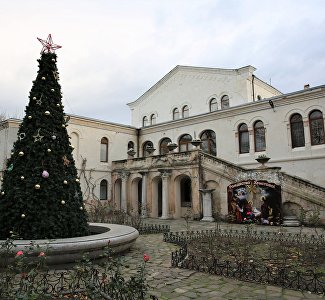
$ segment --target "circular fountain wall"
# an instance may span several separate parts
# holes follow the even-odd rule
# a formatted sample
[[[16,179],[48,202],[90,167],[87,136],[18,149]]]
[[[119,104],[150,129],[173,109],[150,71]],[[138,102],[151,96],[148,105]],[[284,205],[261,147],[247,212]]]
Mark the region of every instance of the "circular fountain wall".
[[[135,242],[139,235],[139,232],[133,227],[123,225],[99,223],[90,223],[89,226],[92,234],[87,236],[50,240],[32,240],[33,244],[40,246],[40,250],[34,255],[38,255],[39,251],[46,251],[46,261],[48,265],[58,265],[72,263],[82,258],[85,253],[92,259],[99,258],[109,246],[113,253],[118,253],[129,249]],[[14,249],[15,253],[20,250],[25,251],[30,245],[31,241],[27,240],[15,240],[14,243],[16,246]],[[5,242],[0,240],[0,243]]]

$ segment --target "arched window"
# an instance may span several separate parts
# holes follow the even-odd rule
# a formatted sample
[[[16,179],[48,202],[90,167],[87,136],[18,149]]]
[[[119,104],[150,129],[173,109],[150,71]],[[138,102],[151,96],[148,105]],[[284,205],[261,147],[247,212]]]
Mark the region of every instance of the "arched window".
[[[182,117],[185,118],[189,117],[189,108],[186,104],[184,107],[183,105],[182,112]]]
[[[224,95],[221,99],[221,109],[224,109],[229,108],[229,97],[228,95]]]
[[[179,112],[178,108],[175,108],[173,111],[173,120],[175,120],[179,119]]]
[[[202,133],[200,138],[202,142],[201,147],[202,151],[211,155],[216,156],[216,135],[214,131],[210,130],[207,130]]]
[[[101,181],[100,184],[100,200],[107,200],[107,193],[108,195],[107,191],[108,185],[107,179],[106,181],[105,179]]]
[[[300,114],[296,113],[297,114],[293,114],[290,119],[291,138],[292,144],[292,148],[300,147],[304,147],[305,145],[304,129],[302,117]]]
[[[157,124],[156,123],[156,115],[154,114],[152,114],[150,118],[150,121],[151,125]]]
[[[155,150],[153,146],[153,143],[150,141],[146,141],[143,145],[143,149],[142,147],[143,152],[143,156],[145,157],[150,156],[151,152],[152,154],[154,150]]]
[[[186,134],[182,136],[181,137],[179,141],[179,152],[182,152],[191,150],[193,146],[192,145],[191,143],[192,139],[191,135],[187,134]]]
[[[171,139],[169,138],[165,138],[163,139],[162,139],[160,143],[160,147],[159,151],[160,155],[163,155],[169,153],[169,150],[167,146],[169,142],[170,143],[171,143]]]
[[[146,115],[144,118],[143,116],[143,123],[142,121],[143,125],[142,123],[143,127],[145,127],[149,125],[148,118]]]
[[[180,193],[181,203],[181,207],[192,207],[192,202],[191,183],[191,179],[187,176],[180,180]]]
[[[108,139],[104,137],[101,139],[100,156],[100,161],[103,162],[107,162],[108,160]]]
[[[210,107],[210,112],[215,111],[219,110],[218,109],[217,100],[216,98],[212,98],[210,101],[209,105]]]
[[[311,139],[311,145],[317,145],[324,144],[324,121],[322,112],[318,110],[315,110],[310,113],[309,118],[310,133]]]
[[[134,149],[134,142],[133,141],[129,141],[128,144],[128,150],[133,149]]]
[[[257,152],[261,151],[265,151],[266,149],[265,130],[264,125],[262,121],[256,121],[254,125],[254,137],[255,151]]]
[[[243,123],[238,127],[239,135],[239,151],[241,154],[244,153],[249,153],[250,148],[249,141],[249,134],[247,125],[244,123]]]

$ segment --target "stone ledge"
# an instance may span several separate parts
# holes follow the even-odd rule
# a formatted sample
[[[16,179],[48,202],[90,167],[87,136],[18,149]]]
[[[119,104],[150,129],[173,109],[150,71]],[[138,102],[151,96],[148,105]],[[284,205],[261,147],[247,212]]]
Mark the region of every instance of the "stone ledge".
[[[128,249],[132,246],[140,234],[135,228],[128,226],[114,224],[98,223],[91,223],[89,224],[91,231],[101,232],[103,233],[97,233],[87,236],[50,240],[43,239],[43,240],[17,240],[13,241],[16,246],[14,249],[15,253],[20,250],[25,251],[30,245],[31,241],[36,245],[41,247],[36,251],[46,251],[46,261],[48,265],[60,265],[74,262],[81,259],[84,253],[88,253],[88,257],[93,258],[99,258],[104,252],[108,245],[115,253],[119,253]],[[5,242],[0,240],[0,243]],[[35,256],[39,254],[36,252]]]

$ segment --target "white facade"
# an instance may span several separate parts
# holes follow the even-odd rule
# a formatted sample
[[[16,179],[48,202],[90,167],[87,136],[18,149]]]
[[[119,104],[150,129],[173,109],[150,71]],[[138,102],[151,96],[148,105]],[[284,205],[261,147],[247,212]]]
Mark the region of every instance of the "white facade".
[[[129,211],[139,209],[141,202],[147,205],[145,213],[153,217],[178,218],[186,214],[186,205],[183,207],[182,184],[188,179],[191,183],[192,208],[202,212],[200,189],[211,189],[212,210],[218,210],[223,215],[227,215],[227,186],[250,173],[244,169],[256,169],[255,174],[283,185],[283,198],[285,202],[306,207],[315,205],[323,211],[325,204],[325,157],[324,128],[325,102],[325,86],[310,88],[284,95],[274,88],[253,75],[255,68],[251,66],[231,70],[177,66],[134,102],[128,104],[132,114],[132,126],[123,125],[72,115],[67,128],[74,148],[74,158],[79,172],[84,198],[88,200],[97,199],[113,201],[117,208]],[[9,155],[18,130],[19,120],[10,119],[1,123],[0,134],[0,169],[4,169],[4,161]],[[271,158],[267,165],[270,169],[262,173],[257,169],[260,165],[254,160],[263,153]],[[183,143],[185,134],[191,139],[203,139],[202,154],[189,143]],[[166,153],[166,143],[161,143],[167,138],[179,147],[173,152]],[[301,116],[300,131],[294,130],[293,116]],[[313,128],[311,114],[317,112],[319,128]],[[204,141],[206,132],[213,133],[213,138]],[[150,143],[155,150],[150,155],[146,147]],[[132,147],[135,151],[134,156],[130,156],[127,151]],[[179,110],[179,119],[175,118],[174,109]],[[185,106],[189,115],[181,116]],[[148,123],[143,124],[145,116]],[[247,128],[244,133],[240,128]],[[315,139],[315,132],[320,135]],[[222,98],[228,101],[222,103]]]
[[[128,104],[131,110],[132,116],[132,125],[136,127],[142,127],[144,118],[148,118],[148,124],[152,124],[151,117],[156,115],[156,123],[168,122],[173,120],[173,111],[178,108],[181,119],[184,106],[188,106],[189,112],[189,116],[194,116],[210,112],[210,100],[216,98],[216,105],[215,109],[219,110],[222,108],[221,99],[227,95],[229,98],[229,106],[232,107],[256,101],[259,98],[267,98],[281,94],[278,90],[262,81],[253,75],[255,68],[251,66],[244,67],[239,69],[224,69],[177,66],[134,102]]]

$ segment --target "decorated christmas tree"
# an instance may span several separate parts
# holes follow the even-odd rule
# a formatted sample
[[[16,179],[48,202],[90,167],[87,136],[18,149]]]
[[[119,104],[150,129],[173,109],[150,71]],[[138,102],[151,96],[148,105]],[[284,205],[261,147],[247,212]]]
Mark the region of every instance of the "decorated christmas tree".
[[[13,233],[18,234],[21,239],[41,239],[46,238],[51,239],[73,237],[87,235],[88,231],[86,211],[84,207],[80,185],[74,160],[72,155],[73,147],[70,143],[67,128],[68,117],[64,113],[58,69],[56,64],[57,56],[53,51],[62,47],[54,44],[50,34],[47,40],[38,39],[43,46],[39,63],[39,69],[36,79],[33,84],[29,97],[29,102],[25,109],[26,114],[18,130],[18,138],[14,145],[2,180],[0,200],[0,240],[9,237]]]

